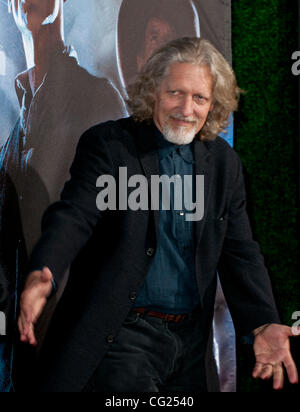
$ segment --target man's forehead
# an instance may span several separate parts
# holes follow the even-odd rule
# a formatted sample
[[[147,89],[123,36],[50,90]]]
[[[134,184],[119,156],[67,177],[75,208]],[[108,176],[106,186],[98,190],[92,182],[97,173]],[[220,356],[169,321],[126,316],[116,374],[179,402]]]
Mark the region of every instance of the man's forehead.
[[[209,95],[212,93],[213,87],[213,80],[210,69],[207,65],[202,65],[190,63],[179,63],[177,62],[170,65],[165,77],[162,80],[162,81],[158,87],[161,90],[170,88],[173,89],[180,89],[184,90],[187,89],[192,90],[196,93],[203,93]]]
[[[200,78],[210,80],[212,79],[211,71],[208,65],[203,64],[189,63],[173,62],[175,63],[170,64],[166,72],[165,81],[174,80],[180,81],[186,79],[191,79]]]
[[[174,27],[173,27],[172,23],[162,18],[158,17],[153,17],[147,22],[146,31],[175,31]]]

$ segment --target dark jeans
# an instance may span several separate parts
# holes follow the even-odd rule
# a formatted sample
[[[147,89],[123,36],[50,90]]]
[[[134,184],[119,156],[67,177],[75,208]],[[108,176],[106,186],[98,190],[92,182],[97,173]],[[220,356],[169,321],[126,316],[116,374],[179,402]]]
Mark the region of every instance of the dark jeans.
[[[204,353],[202,336],[198,321],[194,318],[177,323],[131,312],[127,317],[115,341],[110,347],[104,358],[85,390],[89,392],[207,392],[204,365]]]

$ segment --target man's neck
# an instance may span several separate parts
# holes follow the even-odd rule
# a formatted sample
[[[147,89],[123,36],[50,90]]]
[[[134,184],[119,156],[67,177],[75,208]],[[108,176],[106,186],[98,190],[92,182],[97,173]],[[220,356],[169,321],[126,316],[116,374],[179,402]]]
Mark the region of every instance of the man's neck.
[[[53,60],[53,55],[57,55],[62,53],[65,47],[64,43],[61,40],[56,43],[50,44],[46,48],[40,43],[36,46],[35,51],[35,64],[32,71],[33,75],[34,83],[33,85],[35,92],[41,84],[50,67]]]
[[[65,47],[61,31],[59,30],[59,26],[55,23],[44,27],[37,33],[32,33],[32,38],[23,38],[24,46],[26,52],[27,64],[28,68],[32,68],[32,75],[30,79],[31,88],[33,93],[38,89],[42,82],[51,65],[52,56],[62,53]]]

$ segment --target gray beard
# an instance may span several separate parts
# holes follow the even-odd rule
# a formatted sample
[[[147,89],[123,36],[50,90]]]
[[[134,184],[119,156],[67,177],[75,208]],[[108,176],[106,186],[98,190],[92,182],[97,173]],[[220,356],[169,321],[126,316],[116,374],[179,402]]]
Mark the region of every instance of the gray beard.
[[[186,127],[177,127],[175,130],[171,128],[168,124],[165,124],[163,128],[162,132],[166,140],[170,142],[171,143],[178,145],[184,145],[189,144],[194,140],[197,127],[198,126],[196,126],[188,131],[187,132]]]

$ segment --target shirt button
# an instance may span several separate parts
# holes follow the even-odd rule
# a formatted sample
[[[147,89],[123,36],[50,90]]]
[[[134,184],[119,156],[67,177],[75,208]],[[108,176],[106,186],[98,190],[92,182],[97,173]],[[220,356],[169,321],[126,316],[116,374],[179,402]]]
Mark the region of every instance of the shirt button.
[[[152,248],[148,248],[146,251],[147,256],[152,257],[154,253],[154,249]]]
[[[114,336],[110,335],[108,337],[107,335],[106,341],[109,343],[113,343],[114,341]]]
[[[129,296],[129,297],[131,301],[135,301],[137,297],[137,296],[136,292],[131,292]]]
[[[184,216],[185,215],[184,211],[181,211],[179,212],[180,216]]]

